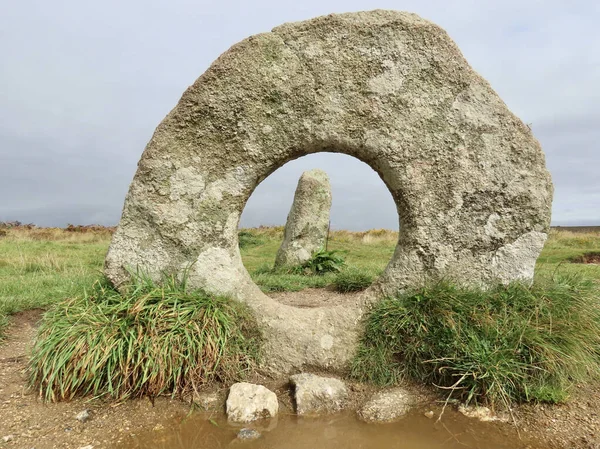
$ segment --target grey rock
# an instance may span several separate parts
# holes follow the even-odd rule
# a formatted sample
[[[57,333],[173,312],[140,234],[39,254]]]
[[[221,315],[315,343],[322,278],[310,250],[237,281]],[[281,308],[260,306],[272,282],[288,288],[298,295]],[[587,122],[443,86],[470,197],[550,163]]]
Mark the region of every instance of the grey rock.
[[[297,414],[301,415],[334,413],[342,410],[346,403],[348,396],[348,392],[344,383],[338,379],[334,378],[322,377],[308,373],[301,373],[290,377],[290,381],[294,387],[294,396]]]
[[[382,391],[375,394],[358,412],[359,418],[367,422],[388,422],[396,420],[402,417],[409,412],[415,401],[414,397],[407,391],[402,388],[396,388],[388,390]]]
[[[114,235],[105,262],[105,274],[117,287],[126,282],[137,268],[159,282],[163,273],[186,273],[188,286],[241,300],[257,313],[264,335],[264,368],[279,373],[310,366],[344,370],[356,351],[363,314],[376,299],[404,288],[443,278],[474,285],[532,279],[534,266],[549,231],[553,188],[542,150],[529,128],[511,112],[487,82],[471,68],[445,30],[411,13],[379,10],[326,16],[280,26],[269,32],[250,37],[228,49],[183,95],[180,101],[157,128],[143,154],[125,200],[121,221]],[[262,293],[243,266],[237,242],[237,227],[244,206],[257,185],[276,169],[295,158],[320,151],[335,151],[351,155],[368,164],[381,176],[395,200],[401,219],[400,239],[391,260],[380,278],[353,302],[321,308],[302,309],[282,304]]]
[[[276,394],[263,386],[244,382],[231,385],[226,404],[226,410],[229,421],[243,423],[251,422],[259,419],[272,418],[277,415],[279,406]]]
[[[90,418],[90,414],[88,409],[82,411],[75,416],[76,419],[81,422],[84,423]]]
[[[326,172],[318,169],[314,169],[305,172],[301,175],[296,189],[293,203],[287,218],[283,241],[276,255],[275,267],[290,266],[298,266],[309,260],[313,252],[325,247],[329,228],[330,212],[332,199],[330,183]]]
[[[238,432],[237,437],[238,439],[243,440],[253,440],[257,439],[261,437],[261,433],[258,431],[254,429],[247,428],[243,428]]]

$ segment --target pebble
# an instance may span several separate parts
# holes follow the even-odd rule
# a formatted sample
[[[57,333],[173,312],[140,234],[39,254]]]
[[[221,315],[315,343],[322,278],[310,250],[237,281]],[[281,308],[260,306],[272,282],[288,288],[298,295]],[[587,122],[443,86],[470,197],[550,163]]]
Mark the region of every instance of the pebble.
[[[10,434],[12,435],[7,435],[2,438],[2,441],[5,443],[9,442],[13,440],[14,440],[14,435]]]
[[[239,432],[237,436],[238,439],[243,440],[254,440],[260,438],[261,434],[257,430],[248,428],[244,428],[239,431]]]
[[[83,423],[87,421],[89,419],[90,415],[88,410],[86,409],[77,414],[75,418],[79,421]]]
[[[434,413],[433,411],[429,411],[425,413],[424,412],[424,416],[425,416],[430,419],[432,419],[434,417]]]

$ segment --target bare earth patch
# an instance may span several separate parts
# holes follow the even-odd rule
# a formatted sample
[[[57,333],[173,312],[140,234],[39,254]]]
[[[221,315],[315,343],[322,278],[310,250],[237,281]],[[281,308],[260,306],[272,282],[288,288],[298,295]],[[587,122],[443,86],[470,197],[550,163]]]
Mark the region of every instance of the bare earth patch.
[[[351,303],[357,299],[361,292],[344,294],[327,288],[309,288],[296,292],[276,292],[268,293],[267,295],[281,303],[287,305],[302,308],[309,308],[335,306],[346,303]]]
[[[575,263],[590,264],[600,264],[600,252],[589,252],[577,257],[571,259],[571,262]]]
[[[600,449],[600,384],[594,385],[584,385],[576,386],[572,395],[567,403],[558,405],[536,405],[528,404],[517,407],[516,411],[517,421],[521,429],[522,434],[537,434],[540,440],[548,442],[550,449]]]

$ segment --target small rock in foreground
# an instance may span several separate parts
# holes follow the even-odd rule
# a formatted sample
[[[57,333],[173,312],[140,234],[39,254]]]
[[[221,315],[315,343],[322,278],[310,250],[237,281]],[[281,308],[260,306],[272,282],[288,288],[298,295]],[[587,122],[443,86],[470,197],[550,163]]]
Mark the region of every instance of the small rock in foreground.
[[[228,420],[235,422],[245,423],[260,419],[268,418],[272,418],[277,415],[279,406],[276,394],[269,390],[263,386],[244,382],[231,385],[226,404],[226,409]]]
[[[482,406],[468,406],[460,405],[458,409],[460,413],[467,417],[477,419],[483,422],[504,421],[508,420],[494,414],[489,408]]]
[[[403,388],[396,388],[389,390],[381,391],[377,393],[358,411],[358,415],[363,421],[372,422],[388,422],[393,421],[402,417],[408,412],[415,401],[413,396]]]
[[[88,410],[87,409],[77,414],[75,418],[79,421],[83,423],[84,423],[89,419],[90,415]]]
[[[238,439],[243,440],[253,440],[257,439],[261,437],[261,433],[254,429],[247,428],[243,428],[238,432],[237,437]]]
[[[298,415],[328,413],[334,413],[340,411],[345,406],[348,396],[348,392],[344,383],[338,379],[322,377],[313,374],[305,373],[290,376],[290,381],[295,388],[295,395],[296,411]]]
[[[3,437],[2,436],[2,441],[5,443],[9,442],[13,440],[14,440],[14,435],[10,434],[12,435],[7,435]]]

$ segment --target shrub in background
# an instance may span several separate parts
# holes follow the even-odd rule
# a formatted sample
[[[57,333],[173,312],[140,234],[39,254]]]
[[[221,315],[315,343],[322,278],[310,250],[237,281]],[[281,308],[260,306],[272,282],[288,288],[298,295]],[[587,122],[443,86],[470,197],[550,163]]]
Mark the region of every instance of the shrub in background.
[[[53,401],[69,399],[77,395],[109,396],[117,399],[146,395],[152,398],[165,393],[182,394],[196,389],[207,382],[216,381],[228,382],[240,378],[253,367],[259,352],[260,336],[257,325],[249,311],[243,304],[221,297],[210,296],[201,291],[186,291],[185,286],[173,279],[167,280],[160,286],[139,277],[125,293],[121,294],[105,282],[97,282],[89,292],[80,298],[70,299],[58,304],[46,313],[32,351],[32,358],[28,367],[31,384],[37,388],[42,398]]]
[[[507,405],[513,401],[539,401],[560,402],[566,398],[570,387],[576,382],[588,380],[600,375],[600,302],[597,288],[592,282],[575,277],[562,277],[549,281],[540,281],[530,287],[518,283],[507,286],[497,286],[484,291],[476,288],[461,288],[448,283],[442,283],[383,300],[373,308],[366,321],[366,330],[352,368],[354,378],[386,385],[393,384],[406,377],[428,382],[444,388],[454,397],[462,400]]]

